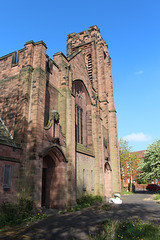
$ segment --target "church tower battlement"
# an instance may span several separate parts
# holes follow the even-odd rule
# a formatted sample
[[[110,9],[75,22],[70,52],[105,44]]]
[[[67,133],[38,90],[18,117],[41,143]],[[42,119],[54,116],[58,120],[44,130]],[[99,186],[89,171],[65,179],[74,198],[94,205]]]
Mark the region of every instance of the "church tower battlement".
[[[67,56],[71,55],[76,49],[78,46],[78,48],[80,47],[84,48],[81,46],[88,44],[89,46],[92,42],[96,41],[96,43],[99,42],[104,46],[106,52],[108,53],[108,46],[105,42],[101,36],[100,31],[100,29],[95,25],[90,27],[89,27],[87,31],[78,32],[80,33],[76,34],[75,32],[68,35],[67,44]]]

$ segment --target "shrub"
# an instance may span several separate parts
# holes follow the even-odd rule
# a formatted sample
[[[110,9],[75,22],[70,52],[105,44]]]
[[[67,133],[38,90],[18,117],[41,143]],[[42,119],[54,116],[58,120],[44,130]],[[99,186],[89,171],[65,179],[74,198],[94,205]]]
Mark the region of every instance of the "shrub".
[[[2,228],[5,226],[12,226],[17,225],[23,222],[26,218],[30,217],[33,213],[33,202],[34,201],[22,198],[18,201],[18,203],[17,204],[9,203],[10,202],[4,203],[2,203],[0,207],[0,228]]]
[[[139,221],[133,221],[129,220],[119,224],[118,225],[115,232],[115,239],[122,239],[122,238],[126,240],[135,239],[141,239],[145,240],[146,239],[148,240],[155,239],[153,240],[157,239],[158,240],[157,235],[159,232],[159,228],[151,224],[147,223],[143,223]]]
[[[122,222],[107,220],[101,223],[101,228],[102,226],[104,230],[99,234],[95,234],[95,235],[90,237],[90,240],[110,240],[112,239],[117,240],[121,239],[128,240],[134,239],[135,240],[159,240],[160,228],[154,225],[149,223],[145,223],[140,221],[134,221],[130,220]]]
[[[0,227],[4,227],[6,225],[12,226],[15,221],[15,224],[18,220],[17,214],[18,210],[18,209],[17,205],[10,203],[2,203],[2,205],[0,207]]]
[[[83,207],[88,207],[95,204],[100,203],[104,202],[103,201],[102,197],[98,195],[95,196],[91,195],[85,195],[81,197],[82,198],[77,199],[77,204],[80,205],[85,206]]]
[[[153,199],[156,200],[160,200],[160,194],[157,194],[155,198]]]
[[[33,201],[28,199],[22,198],[21,198],[18,203],[18,213],[21,218],[25,218],[31,215],[32,213],[33,215]]]
[[[58,213],[62,214],[68,212],[78,211],[84,208],[87,208],[95,204],[102,203],[103,201],[102,197],[98,195],[95,196],[91,195],[85,195],[81,197],[82,198],[77,199],[77,204],[75,208],[69,208],[65,211],[61,211]]]

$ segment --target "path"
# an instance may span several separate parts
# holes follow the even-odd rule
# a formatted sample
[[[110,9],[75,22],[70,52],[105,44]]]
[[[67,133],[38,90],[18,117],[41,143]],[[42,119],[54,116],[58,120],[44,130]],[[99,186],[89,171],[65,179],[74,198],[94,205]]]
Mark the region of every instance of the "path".
[[[32,239],[60,240],[84,240],[89,238],[89,232],[92,232],[94,229],[94,225],[106,219],[124,220],[128,218],[138,219],[146,221],[152,221],[155,223],[160,224],[160,204],[156,204],[153,200],[153,194],[147,194],[135,193],[137,194],[124,196],[122,197],[123,203],[122,205],[116,205],[111,209],[107,211],[98,211],[93,208],[85,209],[77,212],[69,213],[62,215],[53,215],[42,221],[34,225],[16,236],[16,234],[12,235],[12,237],[2,238],[0,236],[0,239],[15,239],[19,240],[26,239]]]

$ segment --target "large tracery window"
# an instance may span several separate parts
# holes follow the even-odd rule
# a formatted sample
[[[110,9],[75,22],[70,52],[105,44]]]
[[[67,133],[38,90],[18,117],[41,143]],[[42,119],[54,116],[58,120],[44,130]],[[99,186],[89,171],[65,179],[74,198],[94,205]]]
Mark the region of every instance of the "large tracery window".
[[[76,143],[78,143],[82,144],[86,147],[88,148],[92,148],[92,126],[91,107],[91,101],[89,95],[85,86],[81,80],[75,80],[73,84],[73,91],[75,95],[75,139]]]
[[[76,142],[83,144],[83,99],[82,92],[80,86],[77,86],[76,91]]]

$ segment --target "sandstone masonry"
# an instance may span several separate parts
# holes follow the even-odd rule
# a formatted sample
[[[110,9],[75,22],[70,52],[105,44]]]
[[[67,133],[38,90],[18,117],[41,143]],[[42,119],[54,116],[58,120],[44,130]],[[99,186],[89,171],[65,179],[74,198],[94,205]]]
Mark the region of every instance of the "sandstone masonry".
[[[82,32],[78,34],[73,33],[68,35],[67,44],[67,57],[61,52],[54,54],[54,58],[50,59],[46,53],[47,47],[43,41],[37,42],[30,41],[25,44],[24,49],[19,50],[18,53],[14,52],[0,58],[0,117],[11,135],[19,153],[18,160],[13,162],[14,154],[7,150],[8,146],[3,141],[3,147],[0,146],[0,202],[6,200],[6,191],[8,200],[12,200],[10,196],[13,191],[19,196],[25,192],[34,199],[35,204],[39,207],[43,206],[50,207],[57,207],[61,208],[75,204],[77,198],[85,194],[101,195],[107,199],[115,192],[120,192],[120,169],[118,143],[116,113],[114,102],[111,61],[108,51],[108,46],[102,38],[99,30],[97,26],[92,26],[86,32]],[[16,184],[10,184],[6,190],[3,182],[8,180]],[[7,165],[3,156],[8,157]],[[15,183],[21,181],[21,187]],[[11,165],[13,173],[9,170]],[[4,134],[0,134],[1,139]]]

